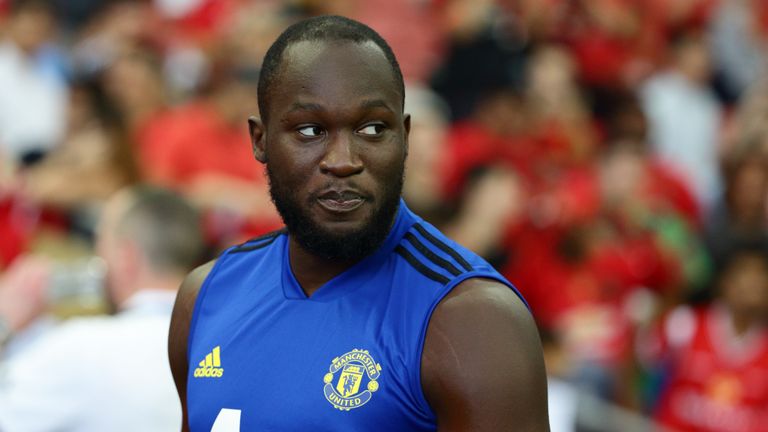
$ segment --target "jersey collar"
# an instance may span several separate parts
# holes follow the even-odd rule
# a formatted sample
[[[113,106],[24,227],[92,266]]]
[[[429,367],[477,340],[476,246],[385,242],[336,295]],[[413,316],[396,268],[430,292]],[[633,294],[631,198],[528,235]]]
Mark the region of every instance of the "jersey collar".
[[[307,297],[291,270],[288,253],[288,239],[286,235],[282,247],[282,284],[285,297],[289,299],[313,301],[328,301],[348,294],[367,284],[372,283],[373,275],[383,267],[404,235],[416,221],[416,217],[407,207],[403,199],[401,198],[392,228],[381,246],[372,254],[359,262],[344,272],[335,277],[319,288],[311,297]]]

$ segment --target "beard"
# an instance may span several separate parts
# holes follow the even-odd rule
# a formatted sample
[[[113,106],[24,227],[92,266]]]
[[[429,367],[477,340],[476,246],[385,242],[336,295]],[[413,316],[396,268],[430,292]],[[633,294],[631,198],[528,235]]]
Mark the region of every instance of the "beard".
[[[271,199],[282,218],[290,234],[306,251],[324,259],[348,261],[359,260],[373,253],[385,240],[390,230],[399,205],[404,179],[404,167],[397,173],[395,181],[385,184],[383,193],[373,201],[373,211],[364,222],[362,228],[352,232],[344,233],[335,232],[318,224],[310,217],[308,208],[317,197],[311,195],[307,203],[303,203],[294,189],[280,182],[267,162],[267,174]]]

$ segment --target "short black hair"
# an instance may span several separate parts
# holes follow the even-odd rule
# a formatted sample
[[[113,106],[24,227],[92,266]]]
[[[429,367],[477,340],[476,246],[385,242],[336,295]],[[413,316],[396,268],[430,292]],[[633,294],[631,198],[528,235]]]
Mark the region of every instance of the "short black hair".
[[[385,40],[376,32],[366,25],[348,18],[332,15],[326,15],[303,20],[288,27],[276,40],[268,50],[264,58],[259,78],[257,94],[260,113],[263,120],[267,118],[268,94],[280,67],[285,50],[294,43],[305,41],[346,41],[356,43],[372,42],[380,48],[390,64],[403,104],[405,95],[404,80],[399,64],[392,50]]]

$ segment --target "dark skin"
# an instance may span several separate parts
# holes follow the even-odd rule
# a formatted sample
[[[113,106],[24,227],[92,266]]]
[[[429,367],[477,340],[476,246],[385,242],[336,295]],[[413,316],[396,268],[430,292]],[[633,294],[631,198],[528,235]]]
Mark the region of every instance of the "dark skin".
[[[251,117],[249,122],[256,160],[269,165],[277,180],[288,182],[312,220],[331,232],[354,231],[366,225],[386,184],[403,167],[411,118],[402,112],[402,100],[393,79],[390,66],[380,49],[371,43],[321,42],[294,43],[287,50],[270,98],[268,122]],[[456,286],[435,309],[427,331],[421,365],[423,392],[436,415],[439,431],[548,431],[546,379],[541,348],[534,322],[521,300],[507,287],[495,281],[483,279],[469,279]],[[187,431],[186,386],[188,367],[186,360],[187,337],[195,299],[202,283],[213,266],[210,262],[191,273],[181,287],[171,321],[169,352],[172,370],[184,411],[183,431]],[[288,248],[291,268],[308,297],[324,284],[353,265],[356,261],[327,260],[306,250],[292,236]],[[363,197],[362,203],[352,202],[352,210],[339,211],[318,198],[329,188],[353,191]]]

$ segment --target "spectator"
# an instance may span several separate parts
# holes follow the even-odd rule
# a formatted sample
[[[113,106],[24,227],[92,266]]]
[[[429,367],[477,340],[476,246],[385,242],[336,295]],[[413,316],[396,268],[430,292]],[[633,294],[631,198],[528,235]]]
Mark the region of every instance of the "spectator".
[[[432,91],[421,87],[406,87],[405,112],[411,114],[411,128],[408,141],[409,153],[406,163],[406,173],[403,195],[410,208],[433,224],[441,224],[446,218],[446,203],[442,191],[442,175],[446,169],[446,154],[449,112],[446,103]]]
[[[649,121],[651,143],[661,160],[673,166],[682,173],[689,187],[694,193],[701,208],[708,209],[719,194],[720,184],[718,169],[718,147],[721,128],[721,108],[712,90],[708,87],[711,76],[710,61],[706,40],[701,34],[690,32],[682,35],[675,40],[671,49],[671,68],[650,78],[642,87],[641,94],[645,113]]]
[[[83,228],[92,233],[94,229],[93,222],[104,202],[120,188],[137,180],[137,167],[123,127],[113,107],[109,105],[97,83],[84,81],[72,84],[68,114],[67,131],[63,142],[40,163],[22,172],[25,195],[39,205],[51,207],[67,212],[76,221],[81,220]]]
[[[20,0],[14,2],[8,23],[6,39],[0,43],[0,159],[4,157],[16,162],[32,162],[57,145],[63,133],[65,119],[66,87],[56,57],[48,47],[54,29],[54,18],[48,2],[40,0]]]
[[[740,246],[729,254],[720,279],[718,300],[711,305],[700,309],[682,307],[674,311],[663,321],[655,348],[664,350],[668,377],[659,401],[656,417],[663,425],[678,430],[692,431],[753,432],[765,431],[768,424],[768,386],[765,378],[768,374],[768,331],[765,326],[768,313],[768,255],[764,244]]]
[[[201,261],[203,248],[197,213],[184,201],[169,192],[147,188],[137,188],[118,193],[108,204],[98,234],[97,251],[106,264],[108,296],[120,312],[115,316],[74,319],[54,329],[8,360],[0,384],[0,430],[29,432],[59,430],[102,431],[162,431],[179,430],[181,415],[166,357],[167,331],[176,290],[186,272]],[[17,332],[44,309],[46,280],[50,280],[38,263],[29,264],[25,261],[8,271],[0,288],[0,316]]]
[[[149,180],[179,191],[206,211],[206,224],[213,241],[222,244],[233,241],[240,241],[279,228],[282,224],[270,201],[264,167],[253,158],[247,124],[242,121],[257,110],[255,76],[249,72],[230,68],[225,64],[213,77],[211,88],[207,94],[173,110],[164,118],[155,119],[155,132],[146,143],[151,152],[144,155],[144,167]]]
[[[521,36],[514,33],[512,28],[506,26],[492,1],[449,0],[442,3],[439,10],[441,22],[449,38],[444,61],[437,68],[431,79],[431,87],[448,103],[453,121],[463,120],[472,116],[481,104],[494,93],[502,88],[518,86],[522,81],[522,73],[526,57],[526,46]]]
[[[585,100],[578,85],[574,61],[568,51],[555,45],[542,45],[533,52],[528,64],[526,79],[526,98],[531,116],[530,128],[535,131],[541,146],[546,149],[542,157],[548,166],[547,170],[580,164],[590,160],[596,144],[595,132]],[[549,173],[539,173],[545,176]]]
[[[768,9],[763,1],[757,0],[727,0],[721,2],[713,17],[710,27],[713,59],[715,64],[716,70],[721,78],[726,100],[730,102],[738,99],[741,95],[766,69],[766,60],[765,51],[768,46],[768,26],[760,22],[762,14]]]
[[[720,264],[734,244],[753,239],[768,240],[768,216],[766,212],[768,208],[768,157],[761,147],[765,145],[762,141],[768,141],[768,133],[760,139],[755,140],[749,145],[745,145],[740,149],[735,149],[725,162],[725,194],[716,207],[708,224],[706,232],[706,240],[710,253],[716,264]]]
[[[169,115],[168,100],[165,84],[162,78],[160,59],[150,50],[136,48],[123,53],[106,69],[102,79],[105,93],[118,112],[127,130],[128,138],[133,145],[138,162],[143,171],[150,168],[158,144],[155,136],[163,133],[163,124]]]

